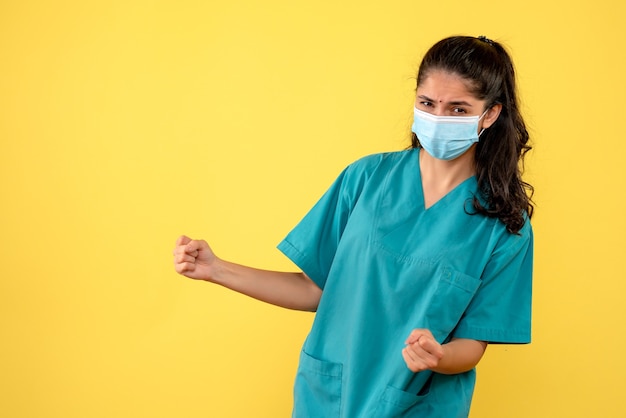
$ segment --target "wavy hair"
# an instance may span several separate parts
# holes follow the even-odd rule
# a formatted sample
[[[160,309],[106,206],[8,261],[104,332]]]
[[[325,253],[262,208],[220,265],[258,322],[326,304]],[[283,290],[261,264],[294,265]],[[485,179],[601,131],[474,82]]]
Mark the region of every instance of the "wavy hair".
[[[457,75],[465,80],[470,91],[477,99],[486,101],[486,109],[501,103],[502,109],[496,122],[483,132],[476,147],[475,159],[476,175],[479,187],[479,195],[473,198],[473,208],[475,212],[486,216],[501,219],[510,233],[517,233],[523,226],[527,217],[532,217],[534,207],[532,201],[533,187],[522,179],[524,156],[532,148],[529,144],[529,134],[519,109],[516,90],[514,66],[508,52],[498,43],[484,37],[455,36],[444,39],[433,45],[423,58],[417,76],[417,87],[432,71],[443,71]],[[411,146],[415,148],[420,147],[419,140],[414,133]]]

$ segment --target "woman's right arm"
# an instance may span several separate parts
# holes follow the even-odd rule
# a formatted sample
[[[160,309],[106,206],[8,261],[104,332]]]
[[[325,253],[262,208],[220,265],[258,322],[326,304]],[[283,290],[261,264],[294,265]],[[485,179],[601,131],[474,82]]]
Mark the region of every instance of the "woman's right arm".
[[[194,240],[182,235],[177,241],[174,251],[174,262],[176,271],[180,274],[193,279],[209,281],[262,301],[286,308],[305,311],[316,311],[322,291],[315,283],[302,272],[282,272],[262,270],[241,265],[222,260],[214,254],[205,240]]]

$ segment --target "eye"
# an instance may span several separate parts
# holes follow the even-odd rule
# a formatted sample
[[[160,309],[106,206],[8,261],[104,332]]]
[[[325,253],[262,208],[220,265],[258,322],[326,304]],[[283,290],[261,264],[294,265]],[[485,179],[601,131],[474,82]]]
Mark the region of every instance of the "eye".
[[[430,101],[420,101],[419,104],[424,107],[433,107],[433,103]]]
[[[466,114],[467,112],[464,108],[458,107],[454,107],[452,110],[453,113],[456,114]]]

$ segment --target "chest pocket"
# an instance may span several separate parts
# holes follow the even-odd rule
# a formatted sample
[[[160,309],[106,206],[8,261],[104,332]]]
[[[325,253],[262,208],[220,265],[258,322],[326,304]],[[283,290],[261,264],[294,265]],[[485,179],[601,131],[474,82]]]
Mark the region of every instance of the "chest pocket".
[[[399,309],[404,309],[403,317],[410,328],[427,328],[432,332],[437,341],[445,342],[459,323],[468,307],[481,285],[481,280],[457,270],[447,262],[445,255],[438,254],[434,257],[426,251],[423,258],[417,258],[418,253],[414,252],[409,256],[399,253],[387,245],[383,240],[375,243],[377,248],[375,256],[384,267],[386,274],[381,274],[381,281],[385,277],[395,289],[393,296],[397,298],[395,303]]]
[[[436,270],[436,286],[428,308],[426,312],[426,321],[430,330],[436,339],[441,342],[447,339],[458,324],[467,308],[481,284],[480,280],[450,268],[439,266]]]

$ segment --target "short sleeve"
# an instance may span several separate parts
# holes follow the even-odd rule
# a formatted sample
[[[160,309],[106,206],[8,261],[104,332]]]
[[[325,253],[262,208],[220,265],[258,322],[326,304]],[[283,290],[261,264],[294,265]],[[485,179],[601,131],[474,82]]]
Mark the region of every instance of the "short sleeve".
[[[349,220],[350,214],[357,203],[362,190],[366,183],[372,168],[376,166],[381,157],[372,155],[356,162],[345,168],[328,190],[305,216],[277,247],[282,252],[322,289],[323,289],[345,227]]]
[[[483,273],[481,285],[454,332],[453,336],[457,338],[466,338],[496,343],[529,343],[531,338],[531,310],[532,288],[533,250],[533,232],[528,220],[519,234],[511,234],[506,231],[507,236],[504,244],[496,248]]]

